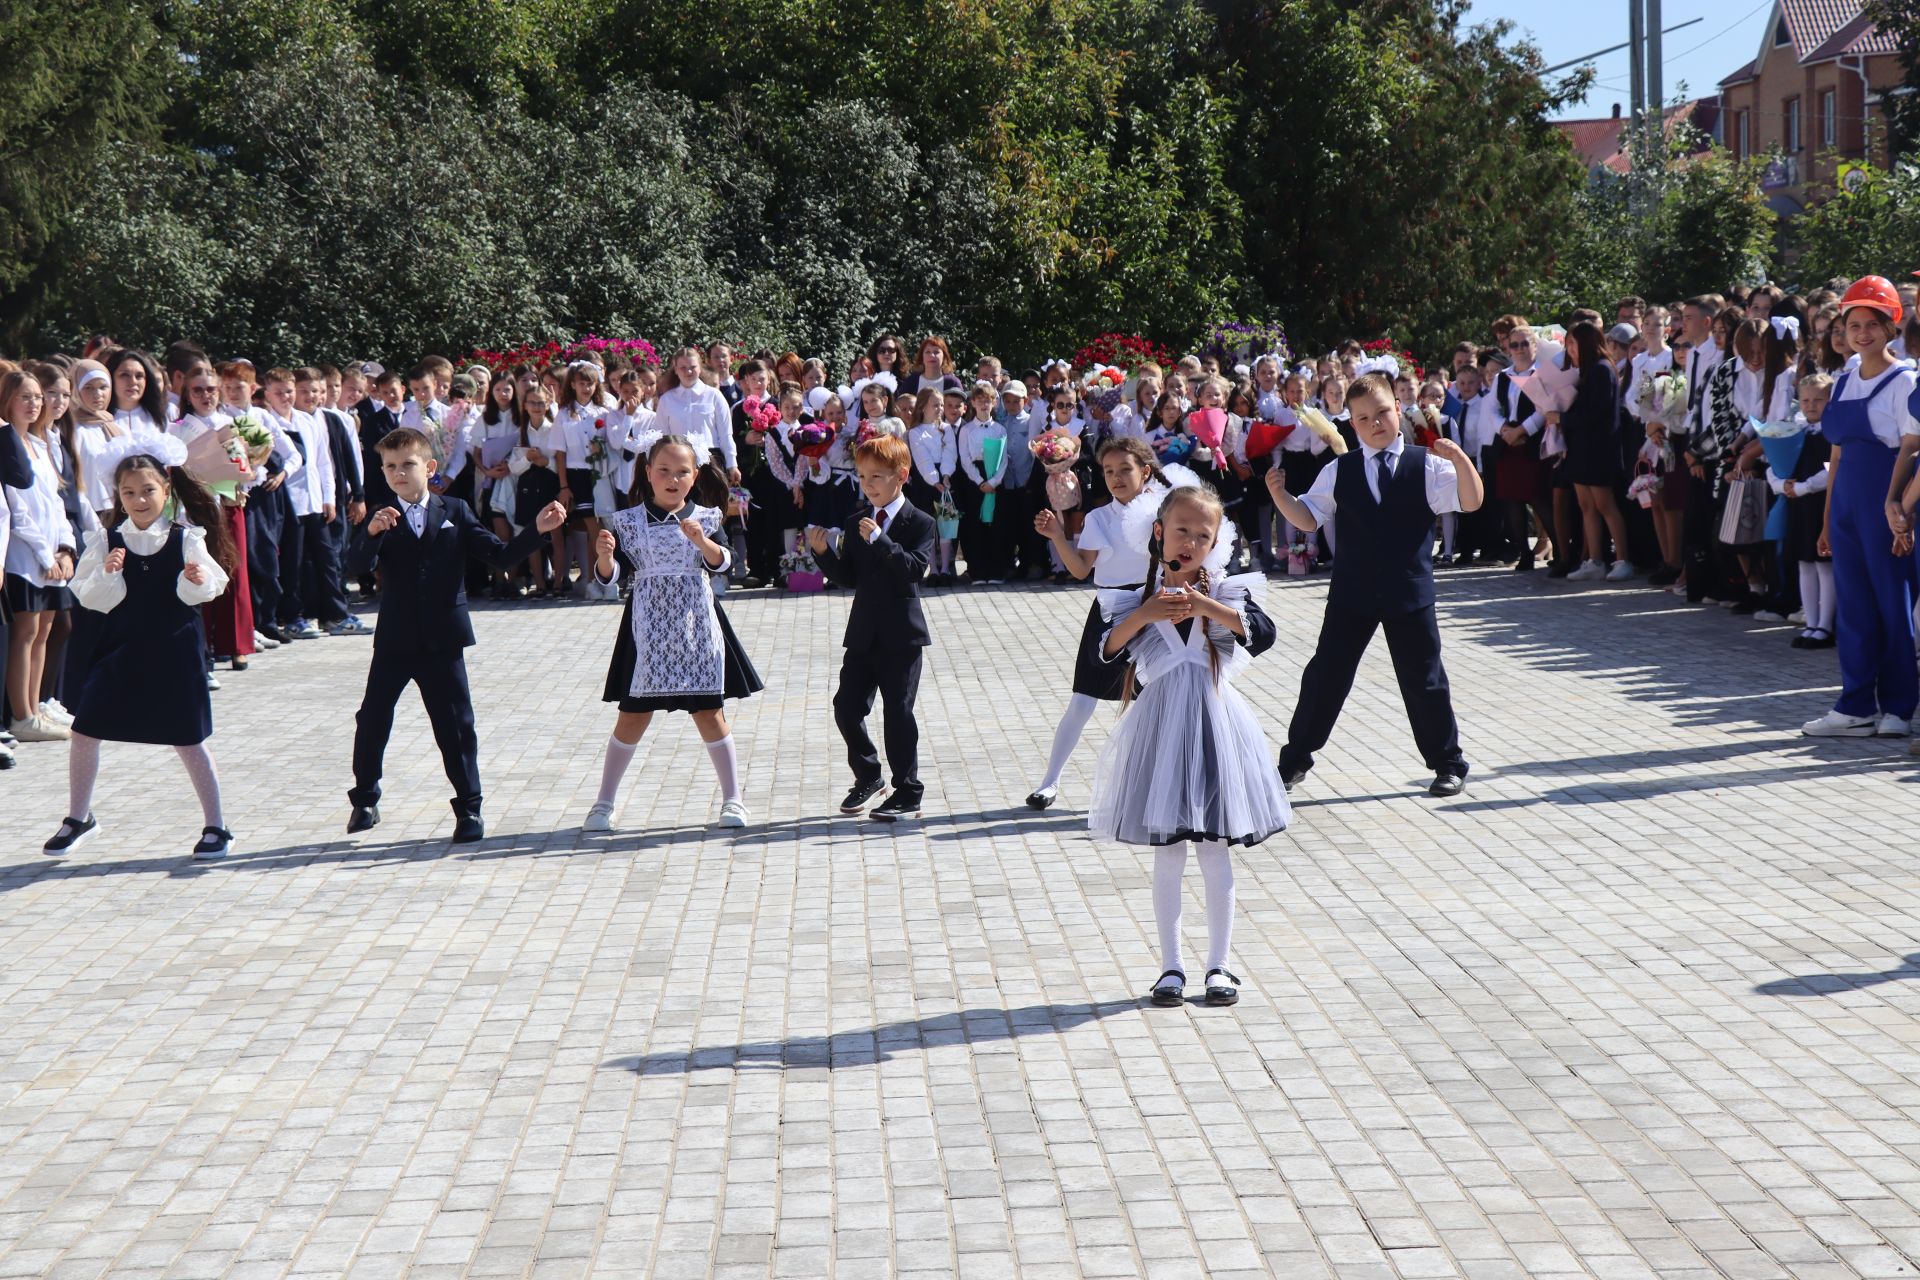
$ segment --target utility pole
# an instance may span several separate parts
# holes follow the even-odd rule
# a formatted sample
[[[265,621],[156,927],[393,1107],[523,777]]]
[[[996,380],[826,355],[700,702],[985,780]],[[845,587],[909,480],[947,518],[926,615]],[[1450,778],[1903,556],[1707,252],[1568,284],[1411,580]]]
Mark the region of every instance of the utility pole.
[[[1645,94],[1653,128],[1663,132],[1664,120],[1664,104],[1661,0],[1645,0],[1644,30],[1647,47]]]
[[[1630,93],[1629,130],[1642,127],[1646,103],[1645,68],[1646,64],[1645,31],[1643,16],[1643,0],[1627,0],[1629,12],[1630,80]]]

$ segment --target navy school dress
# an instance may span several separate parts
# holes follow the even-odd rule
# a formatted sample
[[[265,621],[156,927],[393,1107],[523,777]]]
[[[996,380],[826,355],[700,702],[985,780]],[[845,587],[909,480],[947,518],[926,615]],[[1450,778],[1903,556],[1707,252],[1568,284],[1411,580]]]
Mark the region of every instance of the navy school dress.
[[[212,734],[211,700],[205,679],[205,640],[200,607],[182,603],[175,587],[186,562],[183,527],[175,524],[160,550],[144,557],[128,550],[122,573],[127,595],[114,609],[96,616],[95,645],[75,706],[74,733],[102,740],[181,746],[200,744]],[[109,549],[126,549],[118,530],[107,533]]]

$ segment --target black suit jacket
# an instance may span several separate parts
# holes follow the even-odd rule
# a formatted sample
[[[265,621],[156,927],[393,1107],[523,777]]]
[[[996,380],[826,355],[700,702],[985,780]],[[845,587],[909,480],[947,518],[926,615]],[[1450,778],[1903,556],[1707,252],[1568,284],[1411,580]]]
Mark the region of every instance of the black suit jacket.
[[[868,506],[845,523],[837,550],[831,545],[819,559],[824,574],[837,583],[853,587],[855,593],[843,644],[849,651],[879,651],[926,647],[932,643],[919,600],[919,587],[934,547],[936,530],[933,519],[909,503],[904,504],[888,528],[868,543],[859,533],[859,521],[874,514]]]
[[[362,400],[355,409],[359,424],[358,432],[363,464],[364,486],[369,507],[374,508],[393,503],[392,493],[384,478],[377,446],[380,440],[399,425],[397,414],[382,403],[369,397]]]
[[[364,501],[364,486],[360,478],[364,463],[354,431],[350,429],[345,415],[338,410],[322,409],[319,414],[328,427],[328,440],[334,460],[335,489],[334,502],[340,519],[345,520],[347,503]]]
[[[357,539],[348,554],[348,570],[357,577],[380,569],[380,606],[374,642],[375,652],[457,651],[475,643],[464,584],[469,555],[503,571],[529,558],[546,539],[531,522],[509,544],[479,523],[471,508],[459,499],[431,494],[426,503],[425,535],[415,538],[402,507],[400,520],[386,532]]]

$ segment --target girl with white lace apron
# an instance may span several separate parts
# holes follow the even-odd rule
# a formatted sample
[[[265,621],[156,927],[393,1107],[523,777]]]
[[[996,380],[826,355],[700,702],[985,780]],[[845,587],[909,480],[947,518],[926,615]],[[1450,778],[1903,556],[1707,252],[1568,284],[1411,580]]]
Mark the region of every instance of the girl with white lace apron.
[[[1249,704],[1229,683],[1275,641],[1275,627],[1259,606],[1263,575],[1222,576],[1232,552],[1232,539],[1220,537],[1225,514],[1217,495],[1205,487],[1178,487],[1163,498],[1148,547],[1148,578],[1143,590],[1103,590],[1098,597],[1109,627],[1101,650],[1108,662],[1131,662],[1130,684],[1145,686],[1125,709],[1098,762],[1089,831],[1121,842],[1154,848],[1153,900],[1164,969],[1149,993],[1155,1005],[1183,1004],[1186,977],[1181,957],[1181,882],[1191,844],[1204,876],[1209,939],[1204,999],[1211,1006],[1237,1003],[1239,979],[1225,969],[1235,904],[1230,844],[1255,845],[1289,825],[1290,811],[1282,783],[1269,762],[1268,744]]]
[[[732,562],[722,509],[692,501],[697,487],[703,499],[724,502],[726,481],[712,462],[703,463],[689,439],[668,434],[653,442],[635,488],[642,503],[608,517],[596,540],[593,579],[610,590],[620,574],[628,575],[631,586],[602,700],[618,704],[620,714],[607,747],[600,792],[582,827],[589,832],[610,831],[621,780],[655,711],[685,711],[693,716],[723,790],[721,826],[744,827],[748,813],[740,797],[736,752],[723,708],[725,699],[747,697],[765,687],[713,595],[711,578],[725,575]]]

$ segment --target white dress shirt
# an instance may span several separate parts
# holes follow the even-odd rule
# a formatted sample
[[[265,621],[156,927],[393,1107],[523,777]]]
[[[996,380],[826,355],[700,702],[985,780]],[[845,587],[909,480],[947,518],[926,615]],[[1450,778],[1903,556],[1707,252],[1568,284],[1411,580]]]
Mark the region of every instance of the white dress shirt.
[[[1689,356],[1686,368],[1689,408],[1681,427],[1690,435],[1706,431],[1706,417],[1710,409],[1707,383],[1710,377],[1726,357],[1712,338],[1695,347]]]
[[[326,427],[316,414],[293,410],[288,419],[275,419],[289,436],[297,435],[304,448],[304,464],[297,472],[288,465],[286,487],[295,517],[319,515],[324,507],[331,504],[334,491],[334,479],[330,443]],[[276,418],[269,412],[266,417]]]
[[[82,558],[70,587],[81,606],[103,613],[110,611],[124,601],[127,593],[123,572],[108,572],[104,564],[109,551],[107,538],[95,538]],[[186,605],[199,606],[215,599],[227,588],[228,576],[207,550],[205,531],[197,526],[182,525],[185,562],[200,566],[204,576],[199,585],[190,581],[183,570],[174,584],[177,597]],[[174,524],[162,515],[143,531],[126,518],[117,527],[129,557],[153,555],[162,549]]]
[[[957,464],[957,447],[954,434],[941,423],[921,423],[909,429],[907,439],[915,469],[923,483],[936,488],[950,478]]]
[[[50,585],[46,576],[55,566],[59,550],[77,548],[77,536],[68,519],[60,491],[60,476],[47,442],[30,435],[21,436],[29,455],[34,483],[27,488],[6,487],[5,501],[9,511],[10,535],[4,553],[5,572],[21,577],[38,588]],[[15,430],[10,426],[0,422],[0,430]]]
[[[1458,476],[1453,464],[1427,450],[1424,477],[1427,503],[1436,514],[1459,512]],[[1323,468],[1308,491],[1300,500],[1314,516],[1318,526],[1324,526],[1332,520],[1336,511],[1335,486],[1340,462]],[[1361,450],[1363,475],[1376,504],[1381,500],[1377,458],[1385,452],[1396,475],[1402,462],[1405,444],[1397,437],[1385,450],[1377,450],[1363,444]]]
[[[1916,420],[1910,404],[1916,385],[1916,373],[1909,365],[1894,364],[1875,379],[1863,379],[1856,369],[1848,375],[1845,387],[1836,389],[1835,400],[1847,401],[1867,399],[1887,378],[1895,379],[1895,385],[1880,393],[1867,409],[1869,424],[1877,439],[1891,448],[1897,448],[1903,436],[1920,436],[1920,420]]]
[[[730,405],[720,391],[700,381],[690,386],[675,387],[659,396],[654,420],[647,429],[647,447],[660,435],[683,434],[700,449],[719,452],[727,468],[731,470],[738,467],[732,429],[732,413]],[[701,461],[707,460],[703,451]]]
[[[958,463],[967,476],[975,485],[991,484],[998,486],[1005,477],[1009,460],[1010,448],[1002,447],[999,467],[989,476],[983,472],[985,440],[995,438],[1006,441],[1006,427],[991,421],[969,420],[960,426],[957,443]]]
[[[870,545],[883,533],[891,529],[895,519],[907,503],[903,490],[895,499],[875,514],[876,529],[867,536],[866,540]]]

